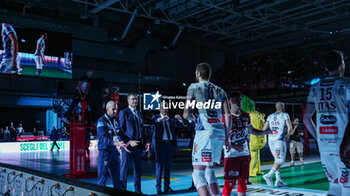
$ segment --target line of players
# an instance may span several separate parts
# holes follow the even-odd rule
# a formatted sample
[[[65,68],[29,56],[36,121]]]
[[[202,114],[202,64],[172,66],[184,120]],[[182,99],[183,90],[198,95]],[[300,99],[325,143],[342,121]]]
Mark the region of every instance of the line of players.
[[[222,89],[209,81],[211,74],[211,66],[205,62],[196,66],[196,76],[197,82],[190,85],[187,92],[188,102],[195,100],[200,103],[212,99],[223,104],[220,109],[199,109],[195,112],[198,117],[192,153],[193,181],[199,195],[220,195],[217,181],[214,171],[215,164],[220,162],[222,148],[223,144],[225,148],[224,175],[225,183],[222,195],[230,195],[237,180],[238,182],[238,195],[245,195],[247,190],[247,183],[249,175],[249,153],[247,141],[248,133],[258,135],[269,134],[268,144],[275,161],[270,171],[263,176],[268,185],[273,186],[272,178],[275,173],[276,178],[275,187],[287,186],[282,181],[280,175],[280,167],[285,163],[286,149],[286,140],[293,129],[288,114],[284,112],[284,103],[276,102],[276,112],[268,116],[263,131],[255,130],[251,125],[249,115],[241,110],[241,97],[240,93],[234,93],[228,97]],[[348,180],[350,168],[350,125],[348,121],[350,117],[350,79],[344,77],[345,65],[342,52],[332,51],[323,57],[326,68],[326,77],[312,87],[309,94],[304,118],[304,122],[308,130],[317,141],[323,166],[330,183],[328,195],[350,195],[350,184]],[[186,107],[183,117],[187,118],[191,111]],[[312,116],[316,110],[317,127],[312,120]]]
[[[2,22],[1,39],[2,37],[3,49],[2,60],[0,64],[0,73],[4,73],[19,74],[22,70],[20,63],[20,57],[18,53],[19,44],[17,34],[15,30],[11,24],[3,23]],[[36,70],[36,76],[39,76],[41,74],[45,60],[44,56],[45,48],[45,41],[47,38],[47,33],[42,33],[36,44],[36,49],[34,54],[37,72]]]
[[[291,132],[291,124],[288,114],[284,112],[284,105],[280,102],[276,104],[277,111],[268,117],[263,133],[253,129],[250,123],[249,116],[240,110],[240,96],[236,93],[228,99],[226,93],[219,87],[209,82],[211,71],[209,64],[203,63],[197,66],[196,75],[198,82],[190,86],[187,94],[189,98],[202,103],[206,100],[213,99],[222,103],[222,110],[207,110],[203,109],[198,111],[199,122],[196,131],[192,158],[193,164],[193,177],[194,183],[200,195],[209,195],[209,191],[214,195],[220,195],[214,171],[214,162],[219,163],[221,152],[221,147],[225,142],[225,176],[224,195],[229,195],[233,188],[234,180],[238,178],[238,191],[241,196],[246,192],[246,186],[249,173],[249,155],[246,139],[248,132],[254,134],[269,134],[269,147],[275,159],[275,162],[269,173],[263,176],[268,185],[273,185],[271,176],[276,175],[276,186],[285,186],[280,177],[279,168],[284,163],[286,154],[285,127],[289,127],[287,133]],[[312,87],[308,98],[304,122],[309,131],[317,140],[320,150],[322,163],[330,183],[329,195],[345,195],[350,194],[349,173],[350,141],[349,127],[350,79],[344,78],[345,66],[342,52],[332,51],[327,56],[324,61],[327,68],[328,76]],[[19,73],[21,69],[19,63],[17,34],[11,24],[2,23],[2,33],[1,33],[4,51],[0,67],[1,73]],[[44,57],[46,33],[43,33],[37,42],[35,57],[37,71],[36,75],[40,75],[45,62]],[[312,115],[316,110],[317,128],[312,120]],[[184,111],[184,118],[188,117],[189,109]],[[223,112],[225,119],[224,123],[219,119]],[[324,120],[325,116],[331,120]]]

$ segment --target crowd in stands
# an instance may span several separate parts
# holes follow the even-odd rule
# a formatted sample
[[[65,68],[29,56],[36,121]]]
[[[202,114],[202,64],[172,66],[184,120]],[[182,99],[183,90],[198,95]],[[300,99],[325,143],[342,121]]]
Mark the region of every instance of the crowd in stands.
[[[239,90],[248,95],[255,96],[261,90],[279,88],[283,86],[283,84],[298,85],[303,85],[313,77],[324,73],[324,66],[322,62],[322,57],[325,52],[332,50],[341,50],[344,54],[345,63],[347,63],[350,57],[349,54],[350,49],[346,41],[342,40],[334,41],[327,40],[327,41],[318,42],[305,44],[294,48],[283,49],[272,51],[232,60],[216,71],[213,75],[213,81],[223,88],[228,92]]]

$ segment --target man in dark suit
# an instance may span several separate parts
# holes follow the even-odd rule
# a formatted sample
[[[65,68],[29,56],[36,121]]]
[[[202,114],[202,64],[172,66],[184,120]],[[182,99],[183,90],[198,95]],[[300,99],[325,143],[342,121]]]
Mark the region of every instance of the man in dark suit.
[[[128,167],[132,161],[134,168],[134,188],[136,193],[141,193],[141,168],[143,145],[147,153],[150,148],[150,143],[148,142],[144,132],[143,125],[143,120],[141,112],[136,109],[138,102],[138,98],[136,93],[129,93],[127,100],[129,106],[123,110],[120,111],[119,116],[119,121],[121,130],[132,140],[139,141],[139,145],[134,147],[129,146],[126,148],[121,148],[121,176],[122,189],[126,191],[127,185]]]
[[[162,174],[164,170],[164,193],[169,193],[174,191],[170,187],[170,172],[173,152],[173,148],[177,146],[177,140],[175,130],[175,128],[179,128],[184,126],[183,122],[180,115],[175,115],[175,118],[171,118],[168,114],[168,109],[163,108],[163,104],[161,103],[160,114],[154,115],[151,120],[151,125],[153,126],[152,141],[152,145],[155,151],[156,161],[156,182],[157,194],[162,194],[161,188],[161,184]]]
[[[54,126],[53,129],[51,132],[51,133],[50,137],[53,142],[52,146],[50,150],[50,151],[54,151],[53,150],[56,145],[58,151],[60,149],[58,145],[57,144],[57,140],[59,139],[59,135],[58,132]]]

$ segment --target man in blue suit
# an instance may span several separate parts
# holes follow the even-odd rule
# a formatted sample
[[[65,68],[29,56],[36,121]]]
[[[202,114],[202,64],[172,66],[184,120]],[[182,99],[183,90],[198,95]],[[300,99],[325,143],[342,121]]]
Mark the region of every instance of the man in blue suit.
[[[175,130],[175,128],[179,128],[184,126],[183,122],[180,115],[175,115],[175,118],[170,117],[168,114],[168,109],[164,108],[161,103],[160,113],[152,116],[151,123],[153,127],[152,141],[152,145],[155,151],[156,161],[156,182],[157,194],[162,194],[161,188],[161,184],[162,174],[164,170],[164,193],[170,193],[174,191],[169,186],[170,184],[170,174],[172,158],[173,153],[173,149],[177,147],[177,140]]]
[[[127,185],[128,167],[132,161],[134,168],[134,188],[135,192],[142,194],[141,189],[141,168],[143,145],[147,153],[150,148],[150,144],[147,139],[144,133],[143,124],[143,120],[141,112],[137,110],[138,98],[136,93],[129,93],[127,100],[129,106],[123,110],[120,111],[119,116],[119,121],[121,130],[132,140],[139,141],[139,145],[134,147],[129,146],[125,148],[121,148],[121,171],[120,178],[121,176],[122,189],[126,191]]]
[[[117,105],[114,101],[109,101],[106,106],[106,113],[99,119],[97,123],[98,145],[98,151],[99,151],[97,168],[98,166],[98,175],[97,184],[105,186],[109,173],[112,179],[113,187],[117,189],[121,189],[120,174],[120,164],[119,153],[116,146],[122,147],[133,146],[139,145],[137,141],[133,141],[121,131],[118,123],[118,119],[116,117]]]

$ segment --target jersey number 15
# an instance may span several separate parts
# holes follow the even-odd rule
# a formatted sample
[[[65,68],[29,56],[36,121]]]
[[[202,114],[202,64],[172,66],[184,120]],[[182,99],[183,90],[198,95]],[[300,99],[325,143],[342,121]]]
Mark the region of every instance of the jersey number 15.
[[[321,90],[321,99],[319,100],[331,100],[332,98],[332,91],[331,93],[332,88],[331,87],[329,88],[325,88],[327,89],[323,88],[319,89]]]

